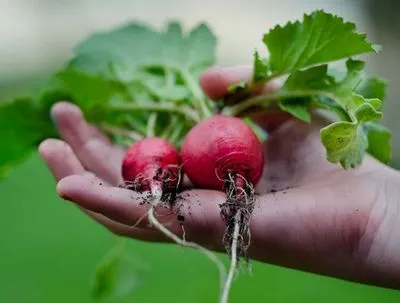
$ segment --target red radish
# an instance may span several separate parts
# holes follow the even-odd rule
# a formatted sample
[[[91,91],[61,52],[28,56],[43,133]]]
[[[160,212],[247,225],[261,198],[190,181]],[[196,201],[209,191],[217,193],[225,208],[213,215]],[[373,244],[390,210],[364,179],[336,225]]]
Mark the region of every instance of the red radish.
[[[222,190],[224,185],[224,180],[229,172],[239,175],[254,185],[258,183],[263,171],[264,158],[261,144],[252,129],[238,118],[228,116],[218,115],[205,120],[193,127],[184,140],[181,150],[181,156],[185,173],[187,174],[189,178],[197,187]]]
[[[157,137],[150,137],[135,142],[128,150],[123,160],[122,167],[122,175],[125,182],[128,186],[130,185],[138,191],[152,191],[153,195],[157,191],[162,193],[176,191],[179,185],[180,177],[180,158],[178,153],[172,144],[165,140]]]
[[[184,171],[195,186],[205,188],[220,190],[225,190],[227,197],[226,202],[221,205],[221,214],[226,224],[226,230],[223,241],[227,251],[231,256],[231,265],[225,284],[221,300],[222,303],[228,302],[229,293],[239,257],[247,257],[247,250],[250,244],[250,220],[254,205],[254,187],[259,181],[263,172],[264,158],[262,146],[252,129],[239,118],[221,115],[217,115],[202,121],[191,129],[182,144],[181,155]]]

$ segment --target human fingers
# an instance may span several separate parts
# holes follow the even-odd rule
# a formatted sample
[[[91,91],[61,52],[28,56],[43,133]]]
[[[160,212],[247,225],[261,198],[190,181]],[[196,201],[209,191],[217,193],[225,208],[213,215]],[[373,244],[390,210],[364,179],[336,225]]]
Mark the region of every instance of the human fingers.
[[[57,187],[58,194],[65,199],[73,202],[81,207],[102,215],[116,222],[130,226],[136,226],[140,228],[149,228],[149,222],[147,219],[147,214],[149,209],[148,194],[142,194],[126,189],[115,187],[106,186],[88,177],[76,175],[65,178],[60,181]],[[221,241],[225,226],[221,218],[219,208],[219,204],[224,201],[224,197],[223,193],[212,191],[190,190],[192,191],[182,193],[173,209],[157,207],[155,216],[163,225],[173,233],[181,237],[184,235],[187,240],[202,243],[220,248],[222,244]]]
[[[110,183],[115,185],[120,183],[122,179],[120,169],[123,153],[122,149],[118,149],[110,143],[110,141],[100,132],[91,125],[86,122],[80,109],[76,106],[70,103],[64,102],[60,102],[52,107],[52,115],[56,123],[62,139],[68,143],[76,155],[79,160],[85,168]]]
[[[72,175],[77,175],[82,174],[86,171],[74,153],[69,145],[65,142],[61,140],[55,139],[48,139],[39,144],[39,152],[42,158],[45,162],[48,167],[56,180],[58,181],[67,176]]]
[[[216,100],[225,96],[228,92],[228,88],[232,85],[242,82],[250,82],[252,75],[252,67],[248,66],[235,66],[233,67],[212,67],[203,72],[200,78],[200,84],[205,92],[211,99]],[[276,90],[277,86],[276,84],[271,82],[272,83],[268,83],[260,89],[257,90],[258,93],[267,93]]]
[[[213,100],[218,100],[229,95],[228,90],[229,87],[242,81],[247,82],[251,81],[252,73],[252,68],[249,66],[238,66],[236,67],[211,67],[202,74],[200,78],[200,83],[205,93]],[[292,117],[289,114],[280,110],[277,106],[271,106],[268,112],[262,111],[252,111],[248,114],[262,127],[263,127],[269,131],[273,131],[286,121]],[[278,84],[274,82],[269,82],[252,90],[253,95],[270,93],[278,89]]]
[[[39,151],[42,157],[48,166],[54,177],[58,181],[63,178],[72,175],[84,175],[89,176],[69,146],[66,142],[55,139],[48,139],[39,145]],[[149,241],[165,242],[167,240],[160,233],[146,229],[137,228],[116,222],[100,214],[99,214],[81,207],[79,208],[90,217],[105,227],[112,232],[117,235],[135,238],[140,240]],[[93,180],[97,180],[95,176],[90,176]],[[98,178],[97,182],[101,182]]]

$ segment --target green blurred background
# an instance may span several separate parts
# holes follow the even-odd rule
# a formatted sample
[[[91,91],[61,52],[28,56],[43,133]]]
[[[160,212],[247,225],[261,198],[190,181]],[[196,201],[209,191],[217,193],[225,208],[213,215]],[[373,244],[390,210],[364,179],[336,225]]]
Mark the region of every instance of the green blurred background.
[[[3,101],[25,91],[41,77],[56,69],[70,55],[72,46],[92,31],[105,29],[131,19],[143,21],[159,26],[171,19],[180,19],[188,28],[201,21],[208,21],[220,40],[218,51],[218,64],[249,64],[254,47],[259,47],[262,34],[270,27],[315,9],[325,9],[356,22],[359,29],[368,33],[371,39],[385,47],[379,56],[368,58],[368,70],[388,79],[390,86],[384,122],[393,132],[398,128],[400,108],[399,104],[400,88],[397,72],[400,66],[397,55],[400,44],[399,23],[396,13],[400,5],[399,1],[382,0],[378,1],[334,0],[329,1],[283,0],[222,1],[156,0],[140,1],[116,0],[112,1],[98,0],[26,0],[12,1],[0,0],[0,96]],[[0,303],[79,303],[94,302],[90,292],[95,267],[115,243],[115,237],[85,216],[74,206],[58,198],[55,192],[55,184],[50,173],[35,153],[30,159],[11,173],[0,185]],[[132,240],[128,244],[129,258],[122,263],[124,276],[122,288],[102,302],[174,302],[216,302],[218,291],[218,279],[213,265],[200,254],[169,245],[155,245]],[[399,292],[351,283],[262,264],[254,263],[252,275],[242,273],[234,284],[231,302],[360,302],[365,303],[400,302]],[[393,137],[393,166],[400,167],[400,135]]]

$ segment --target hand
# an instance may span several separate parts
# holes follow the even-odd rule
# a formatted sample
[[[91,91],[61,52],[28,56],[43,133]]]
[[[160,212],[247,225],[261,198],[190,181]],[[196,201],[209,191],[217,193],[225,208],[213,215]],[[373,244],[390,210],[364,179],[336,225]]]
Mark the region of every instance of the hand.
[[[249,254],[252,259],[344,279],[393,288],[400,287],[400,174],[367,156],[361,168],[345,171],[339,166],[328,163],[320,141],[319,130],[327,121],[319,117],[314,117],[312,125],[289,119],[284,115],[264,116],[259,123],[273,131],[265,146],[266,164],[264,175],[257,187],[258,196],[251,223],[252,240]],[[79,109],[73,105],[62,102],[55,105],[52,112],[63,141],[50,139],[40,145],[40,153],[58,182],[57,191],[61,197],[78,205],[85,213],[117,235],[149,241],[168,241],[157,231],[149,226],[145,218],[138,226],[132,227],[147,213],[147,207],[141,204],[140,196],[132,191],[116,187],[121,181],[120,167],[124,151],[111,144],[106,137],[85,121]],[[172,213],[160,208],[157,218],[173,232],[181,236],[183,232],[178,213],[184,217],[185,238],[222,252],[222,239],[225,227],[220,215],[219,205],[226,198],[222,192],[206,190],[190,189],[181,194],[183,199]],[[251,70],[244,68],[214,69],[203,74],[201,81],[202,87],[212,99],[225,95],[228,85],[250,77]]]

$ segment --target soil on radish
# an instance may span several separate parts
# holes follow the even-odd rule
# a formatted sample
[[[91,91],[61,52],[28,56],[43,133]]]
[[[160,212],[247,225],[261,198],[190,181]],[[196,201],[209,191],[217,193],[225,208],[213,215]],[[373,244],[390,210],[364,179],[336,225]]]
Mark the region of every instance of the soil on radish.
[[[226,229],[223,240],[223,243],[227,252],[231,254],[231,249],[236,221],[235,218],[240,211],[240,220],[239,218],[240,225],[237,249],[237,258],[243,258],[248,262],[248,258],[247,251],[250,245],[251,236],[250,231],[250,222],[255,202],[255,194],[253,186],[242,177],[238,177],[233,173],[228,173],[224,180],[224,190],[227,195],[226,201],[220,205],[221,215],[226,225]]]
[[[162,193],[160,200],[161,204],[170,208],[174,206],[177,200],[177,196],[180,184],[178,184],[178,188],[172,184],[176,183],[170,181],[175,178],[179,178],[180,172],[176,172],[181,169],[173,166],[169,166],[164,169],[160,167],[156,170],[151,182],[157,182],[161,183]],[[125,182],[121,187],[132,190],[138,192],[145,192],[147,193],[143,200],[140,204],[142,205],[147,204],[151,204],[152,198],[153,198],[151,192],[147,190],[148,186],[149,180],[144,180],[140,176],[133,182]]]

